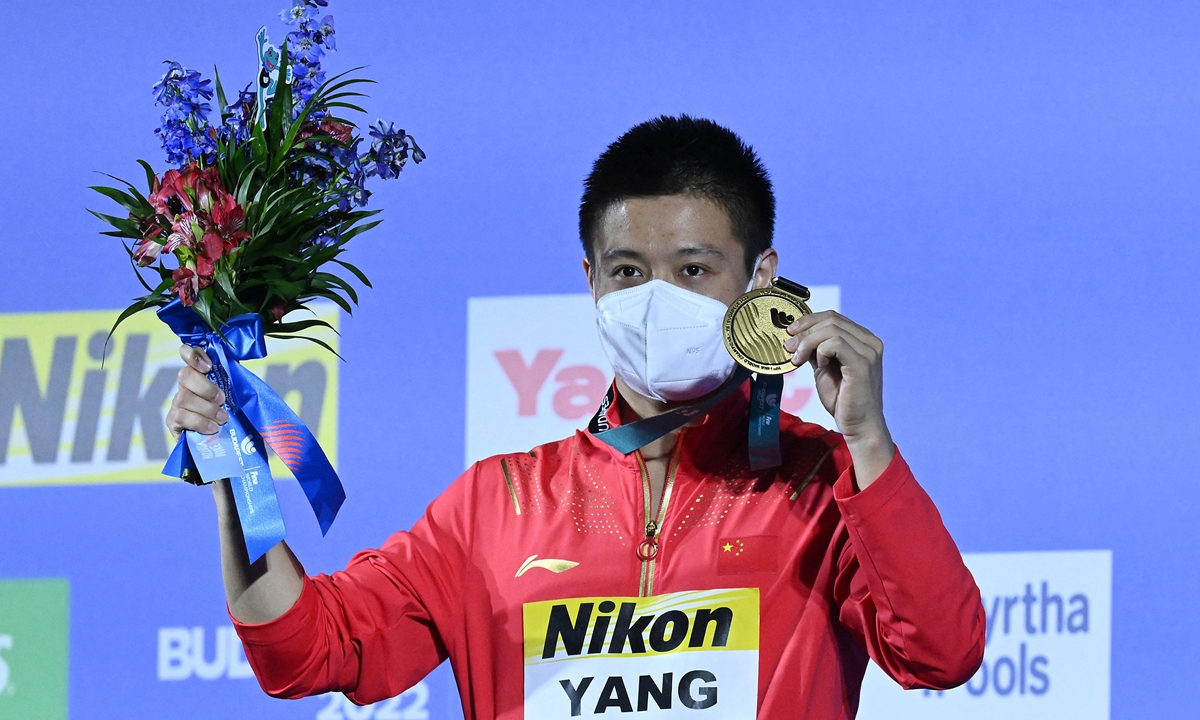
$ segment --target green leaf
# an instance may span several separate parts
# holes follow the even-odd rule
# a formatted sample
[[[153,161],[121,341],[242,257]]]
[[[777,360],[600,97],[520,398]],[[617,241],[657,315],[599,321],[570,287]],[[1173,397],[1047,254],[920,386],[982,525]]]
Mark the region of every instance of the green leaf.
[[[137,214],[145,214],[146,209],[151,209],[145,201],[140,202],[133,197],[117,189],[105,186],[89,186],[89,188],[113,200],[132,213]]]
[[[159,305],[164,305],[167,301],[159,295],[148,295],[138,299],[133,303],[123,310],[111,328],[106,338],[105,347],[115,332],[115,331],[122,322],[138,312]]]
[[[330,108],[336,107],[340,108],[344,108],[361,113],[366,114],[366,110],[357,105],[344,102],[332,102],[326,104],[325,107]]]
[[[341,360],[346,361],[343,357],[327,343],[319,339],[305,335],[291,334],[283,334],[267,333],[268,336],[283,339],[300,339],[315,343],[328,350]]]
[[[131,232],[135,233],[132,237],[142,238],[139,224],[133,218],[111,216],[88,209],[88,212],[105,222],[115,227],[119,230]]]
[[[271,328],[269,332],[273,334],[278,333],[296,333],[314,327],[324,327],[330,329],[336,334],[340,336],[340,332],[333,326],[324,320],[316,319],[305,320],[274,324]]]
[[[228,116],[226,112],[226,108],[228,104],[217,67],[214,63],[214,71],[216,95],[219,105],[219,111],[222,123],[224,123]]]
[[[344,267],[356,276],[363,284],[369,288],[373,287],[366,275],[359,269],[355,266],[345,261],[335,259],[332,261]]]
[[[232,302],[233,304],[241,306],[242,305],[238,299],[235,291],[230,279],[230,274],[227,272],[218,272],[214,275],[218,285],[221,289]],[[249,310],[249,308],[244,309]]]
[[[192,308],[207,323],[211,329],[216,330],[223,324],[214,316],[211,302],[212,294],[212,286],[199,290]]]
[[[358,304],[358,297],[356,292],[348,282],[337,276],[331,273],[323,272],[316,272],[312,274],[313,284],[319,287],[331,287],[343,290],[355,304]]]
[[[264,165],[268,162],[269,154],[266,137],[263,128],[258,122],[254,122],[251,137],[251,151],[253,162],[257,165]]]
[[[323,297],[332,300],[349,314],[354,313],[351,305],[342,297],[336,293],[330,290],[318,289],[310,289],[304,297]]]
[[[143,167],[146,174],[148,192],[153,193],[157,180],[157,176],[153,169],[146,161],[140,159],[136,161]]]
[[[268,165],[273,175],[280,162],[280,158],[286,155],[287,148],[282,146],[280,142],[289,129],[291,119],[292,103],[291,86],[285,82],[287,72],[291,64],[288,45],[285,41],[280,48],[279,79],[268,115],[267,137],[270,142],[269,160]]]
[[[114,175],[107,173],[100,173],[126,186],[132,194],[132,197],[141,203],[144,207],[149,208],[151,207],[149,202],[143,194],[131,183]]]

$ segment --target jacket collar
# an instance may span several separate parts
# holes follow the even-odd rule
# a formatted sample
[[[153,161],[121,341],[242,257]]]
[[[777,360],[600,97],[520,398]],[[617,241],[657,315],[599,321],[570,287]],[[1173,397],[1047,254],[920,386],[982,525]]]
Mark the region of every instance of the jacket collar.
[[[687,427],[684,439],[685,449],[689,455],[704,447],[711,447],[714,451],[725,452],[738,447],[744,452],[749,411],[750,381],[746,381],[743,386],[710,410],[702,419]],[[620,411],[619,392],[614,379],[595,414],[587,426],[587,434],[592,443],[607,448],[616,457],[632,459],[632,453],[626,457],[604,442],[594,437],[597,433],[623,425]]]

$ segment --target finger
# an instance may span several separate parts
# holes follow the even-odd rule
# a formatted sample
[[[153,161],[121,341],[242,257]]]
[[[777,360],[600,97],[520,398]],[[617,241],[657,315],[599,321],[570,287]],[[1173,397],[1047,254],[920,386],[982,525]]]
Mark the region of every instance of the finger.
[[[802,330],[799,334],[787,339],[784,343],[784,348],[792,352],[796,351],[804,341],[810,338],[826,338],[832,334],[848,332],[835,316],[828,316],[815,324]],[[809,343],[810,347],[815,347],[815,343]]]
[[[178,373],[178,384],[181,391],[187,390],[199,397],[222,405],[225,400],[224,395],[215,383],[211,381],[200,372],[190,367],[184,367]]]
[[[883,345],[882,341],[866,328],[835,311],[831,311],[831,321],[844,329],[865,345],[875,348],[877,352],[881,354],[883,349]]]
[[[199,348],[192,347],[187,345],[181,345],[179,351],[181,357],[187,365],[202,373],[208,373],[211,369],[211,361],[207,354]]]
[[[817,362],[817,367],[827,367],[836,361],[842,370],[844,376],[846,368],[860,368],[865,369],[868,365],[866,358],[855,348],[856,340],[847,335],[836,335],[819,344],[815,349],[813,354]]]
[[[833,311],[821,311],[802,316],[787,327],[787,332],[794,336],[802,333],[810,329],[823,321],[827,320],[834,314]]]
[[[868,331],[844,317],[832,312],[831,314],[815,325],[784,342],[784,348],[794,353],[804,336],[820,332],[827,328],[836,328],[841,332],[853,337],[863,346],[871,349],[873,355],[877,356],[882,354],[883,346],[882,342]]]
[[[176,395],[174,407],[191,411],[209,420],[213,420],[222,425],[228,422],[229,415],[219,404],[202,398],[187,390],[182,390]]]
[[[790,326],[787,331],[794,336],[809,331],[822,324],[829,323],[838,325],[854,336],[861,342],[875,349],[878,354],[882,354],[883,344],[881,340],[867,329],[835,311],[830,310],[811,314],[798,320]]]
[[[792,358],[793,365],[798,366],[814,357],[818,348],[832,341],[838,341],[833,347],[840,347],[844,344],[846,348],[852,352],[853,356],[847,356],[844,360],[840,358],[846,365],[860,360],[865,368],[878,359],[878,353],[840,326],[831,323],[815,329],[806,335],[795,338],[798,342]]]
[[[190,410],[180,408],[176,408],[167,415],[167,424],[172,433],[177,436],[184,430],[191,430],[202,434],[209,435],[216,433],[220,427],[216,422]]]

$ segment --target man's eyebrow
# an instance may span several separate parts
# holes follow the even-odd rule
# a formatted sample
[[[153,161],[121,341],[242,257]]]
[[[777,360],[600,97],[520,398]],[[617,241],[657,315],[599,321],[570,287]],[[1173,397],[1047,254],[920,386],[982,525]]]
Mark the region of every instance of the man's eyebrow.
[[[612,248],[604,252],[601,256],[602,261],[621,260],[621,259],[630,260],[644,260],[644,256],[640,252],[627,248]]]
[[[723,258],[725,257],[725,253],[717,247],[709,245],[697,245],[695,246],[686,246],[676,251],[675,255],[678,257],[690,257],[706,255],[711,255]]]
[[[674,254],[676,258],[688,258],[700,256],[711,256],[723,259],[726,257],[725,253],[715,246],[704,244],[680,247]],[[645,261],[645,256],[636,250],[624,247],[617,247],[605,251],[601,256],[602,261],[628,260],[639,261]]]

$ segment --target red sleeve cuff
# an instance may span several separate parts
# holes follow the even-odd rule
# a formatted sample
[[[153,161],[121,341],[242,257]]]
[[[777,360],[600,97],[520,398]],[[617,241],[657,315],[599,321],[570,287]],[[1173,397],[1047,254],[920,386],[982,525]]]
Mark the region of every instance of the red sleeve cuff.
[[[834,496],[843,515],[849,521],[864,519],[889,502],[893,496],[915,480],[909,467],[897,447],[889,464],[880,476],[864,490],[858,492],[854,474],[853,464],[846,468],[834,485]]]
[[[279,645],[300,633],[310,631],[316,622],[320,601],[312,579],[305,577],[301,595],[292,606],[281,616],[268,622],[252,624],[241,622],[229,614],[238,635],[245,645],[266,646]]]

